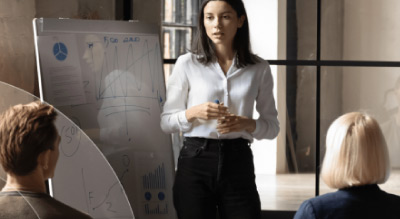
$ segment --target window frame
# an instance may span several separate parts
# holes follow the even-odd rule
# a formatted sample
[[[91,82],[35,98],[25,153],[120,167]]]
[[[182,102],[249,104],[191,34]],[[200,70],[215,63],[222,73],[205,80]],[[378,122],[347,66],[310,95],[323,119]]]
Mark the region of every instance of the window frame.
[[[400,62],[394,61],[363,61],[341,60],[321,60],[321,4],[322,0],[317,0],[317,35],[316,39],[317,41],[316,56],[316,60],[296,60],[282,59],[268,60],[270,65],[283,66],[312,66],[316,67],[316,72],[317,76],[316,83],[316,145],[315,157],[316,159],[315,166],[315,196],[319,196],[319,182],[320,160],[320,112],[321,84],[321,67],[333,66],[336,67],[400,67]],[[176,59],[163,59],[163,64],[175,64]]]
[[[321,67],[400,67],[400,61],[376,61],[372,60],[366,61],[342,60],[321,60],[321,11],[322,0],[317,0],[317,25],[316,48],[316,60],[304,60],[282,59],[267,60],[272,67],[272,65],[281,66],[309,66],[316,67],[316,116],[315,151],[315,196],[319,196],[320,192],[320,168],[321,162],[320,157],[321,153],[320,149],[321,145],[321,135],[320,131],[321,125]],[[281,217],[286,214],[288,219],[294,215],[294,211],[285,211],[263,210],[263,217],[275,215],[279,218],[286,218],[286,216]],[[163,59],[163,64],[175,64],[176,59]]]

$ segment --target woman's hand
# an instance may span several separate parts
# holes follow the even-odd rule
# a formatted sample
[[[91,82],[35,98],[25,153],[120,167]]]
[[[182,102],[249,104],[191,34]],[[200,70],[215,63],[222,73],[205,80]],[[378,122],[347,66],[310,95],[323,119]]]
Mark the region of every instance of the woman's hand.
[[[255,120],[248,118],[244,116],[238,116],[233,114],[229,114],[229,115],[219,118],[218,121],[217,129],[219,133],[224,134],[232,132],[238,132],[244,130],[250,133],[252,133],[255,129],[256,128],[256,124]]]
[[[186,110],[185,114],[188,121],[192,122],[196,119],[203,119],[205,120],[216,119],[223,116],[228,115],[228,111],[227,107],[223,105],[223,103],[219,104],[210,102],[207,102],[196,106],[194,106]]]

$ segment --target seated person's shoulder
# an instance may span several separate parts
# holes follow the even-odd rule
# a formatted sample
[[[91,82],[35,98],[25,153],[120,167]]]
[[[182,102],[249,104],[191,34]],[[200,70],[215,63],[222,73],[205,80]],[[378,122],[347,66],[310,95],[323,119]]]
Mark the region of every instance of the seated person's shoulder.
[[[396,204],[396,207],[399,211],[400,211],[400,208],[397,208],[400,204],[400,196],[394,194],[388,193],[384,191],[385,195],[381,198],[386,202],[390,202],[392,204]]]
[[[29,218],[54,219],[52,218],[62,219],[67,218],[88,219],[92,218],[90,216],[71,207],[53,198],[46,194],[40,193],[17,191],[13,191],[9,192],[0,192],[0,218],[20,218],[22,214],[23,217],[29,219]]]
[[[46,214],[50,216],[54,215],[55,217],[57,214],[57,218],[61,218],[88,219],[93,218],[88,215],[89,214],[84,213],[65,204],[49,196],[48,196],[43,199],[45,199],[43,204],[49,205],[48,206]]]

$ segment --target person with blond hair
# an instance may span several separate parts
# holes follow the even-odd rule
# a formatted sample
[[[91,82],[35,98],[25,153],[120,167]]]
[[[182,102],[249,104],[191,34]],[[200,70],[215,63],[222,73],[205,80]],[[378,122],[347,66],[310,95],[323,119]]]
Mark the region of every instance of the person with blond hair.
[[[339,218],[343,219],[350,218],[400,218],[400,197],[381,190],[377,184],[381,184],[386,182],[390,174],[390,162],[386,143],[380,127],[376,120],[370,116],[366,114],[358,112],[352,112],[344,115],[335,120],[331,125],[328,131],[326,141],[326,151],[321,172],[321,178],[331,188],[338,189],[338,191],[326,194],[304,201],[295,215],[294,219],[323,218]]]
[[[59,154],[59,149],[60,137],[54,123],[58,112],[50,105],[36,101],[25,105],[20,104],[11,107],[0,115],[0,162],[4,170],[7,174],[7,180],[5,185],[0,192],[0,218],[22,218],[29,219],[31,218],[50,219],[54,218],[61,219],[73,218],[78,219],[89,219],[91,217],[58,201],[47,194],[45,181],[54,176],[55,169]]]

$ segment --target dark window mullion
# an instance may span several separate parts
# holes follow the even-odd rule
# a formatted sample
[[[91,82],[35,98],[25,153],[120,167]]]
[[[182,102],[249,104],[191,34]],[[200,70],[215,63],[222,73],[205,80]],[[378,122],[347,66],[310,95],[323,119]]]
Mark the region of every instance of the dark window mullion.
[[[315,181],[315,196],[319,196],[319,183],[320,157],[320,119],[321,121],[320,114],[320,102],[321,93],[320,95],[321,89],[321,66],[317,64],[316,91],[316,138],[315,165],[316,176]],[[316,55],[317,53],[316,61],[320,62],[321,56],[320,58],[321,50],[321,38],[320,40],[321,34],[321,0],[318,0],[317,3],[317,48]]]
[[[294,66],[338,66],[343,67],[341,66],[350,67],[400,67],[400,62],[392,61],[356,61],[328,60],[322,60],[318,61],[310,60],[268,60],[268,62],[272,65]],[[164,63],[169,64],[174,64],[176,61],[176,59],[164,59]]]

